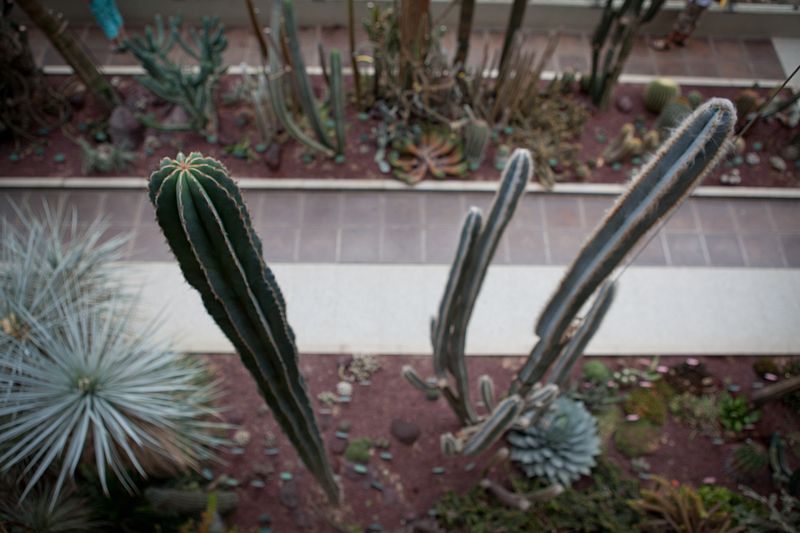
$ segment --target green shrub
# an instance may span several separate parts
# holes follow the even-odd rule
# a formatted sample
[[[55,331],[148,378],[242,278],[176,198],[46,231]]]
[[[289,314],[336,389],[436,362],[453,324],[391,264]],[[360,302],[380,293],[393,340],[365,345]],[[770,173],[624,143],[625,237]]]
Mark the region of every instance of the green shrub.
[[[733,396],[726,394],[720,398],[719,405],[719,422],[728,430],[738,433],[742,431],[748,426],[760,420],[761,415],[760,411],[753,409],[746,398],[742,396]]]
[[[482,488],[476,486],[462,495],[449,491],[435,507],[439,526],[446,531],[468,531],[473,533],[557,531],[570,532],[599,532],[626,533],[634,530],[641,517],[640,513],[629,506],[628,501],[639,496],[638,481],[623,477],[620,469],[607,461],[600,460],[592,476],[592,484],[582,489],[569,489],[549,502],[535,502],[530,509],[523,511],[507,507]],[[521,478],[514,483],[515,492],[528,493],[540,487],[536,482]]]
[[[618,451],[629,458],[633,458],[651,454],[657,450],[660,444],[660,428],[645,420],[640,420],[633,422],[627,422],[621,425],[615,433],[614,438],[615,445]]]
[[[666,403],[654,388],[637,388],[628,393],[624,404],[624,408],[627,414],[638,415],[640,419],[645,420],[655,425],[660,426],[666,422],[667,414],[667,408]]]

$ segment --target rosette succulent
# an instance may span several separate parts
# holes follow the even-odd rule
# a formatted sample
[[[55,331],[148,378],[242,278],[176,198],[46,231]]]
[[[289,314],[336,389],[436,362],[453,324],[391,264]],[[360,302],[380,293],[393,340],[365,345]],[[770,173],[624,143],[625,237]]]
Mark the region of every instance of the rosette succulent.
[[[589,472],[596,463],[595,458],[600,452],[600,440],[598,436],[596,420],[581,403],[563,396],[555,401],[552,408],[536,424],[524,429],[515,429],[509,433],[508,438],[511,445],[511,460],[519,465],[528,477],[536,477],[546,479],[549,483],[567,486]]]

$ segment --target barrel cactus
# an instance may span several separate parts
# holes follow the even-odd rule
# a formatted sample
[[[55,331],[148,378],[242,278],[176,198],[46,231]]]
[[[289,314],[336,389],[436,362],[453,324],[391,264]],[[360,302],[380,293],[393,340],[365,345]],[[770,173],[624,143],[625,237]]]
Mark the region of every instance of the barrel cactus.
[[[737,115],[741,118],[745,118],[752,113],[758,108],[760,101],[760,96],[754,89],[744,89],[738,93],[734,101],[737,111]]]
[[[671,131],[679,125],[692,112],[692,108],[686,99],[679,98],[665,105],[661,111],[654,125],[662,138],[668,137]]]
[[[680,86],[673,80],[668,78],[658,78],[649,83],[645,90],[644,97],[644,102],[646,109],[654,113],[660,113],[668,103],[680,96],[681,92]]]
[[[199,153],[192,153],[188,156],[179,153],[175,159],[164,158],[159,169],[150,176],[149,197],[155,208],[157,220],[189,284],[200,292],[205,307],[235,347],[281,427],[305,464],[326,491],[331,501],[338,501],[339,491],[326,456],[304,381],[299,372],[295,337],[286,317],[286,304],[275,277],[263,260],[261,243],[254,231],[240,192],[222,164]]]
[[[520,430],[512,430],[508,435],[508,440],[511,445],[510,459],[517,464],[527,476],[545,479],[551,484],[559,484],[567,487],[583,475],[588,475],[596,463],[595,458],[600,452],[600,440],[598,434],[596,420],[580,402],[561,396],[554,403],[551,409],[536,424]]]

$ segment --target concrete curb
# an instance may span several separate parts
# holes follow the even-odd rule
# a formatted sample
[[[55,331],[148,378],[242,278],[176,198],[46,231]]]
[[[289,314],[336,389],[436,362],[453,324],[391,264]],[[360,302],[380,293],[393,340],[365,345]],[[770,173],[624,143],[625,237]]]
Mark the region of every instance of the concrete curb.
[[[619,293],[604,323],[586,351],[591,355],[792,355],[800,353],[796,319],[800,314],[800,269],[751,269],[630,267],[619,280]],[[387,354],[430,354],[429,320],[437,308],[449,267],[445,265],[354,265],[350,264],[271,264],[286,297],[288,317],[303,353],[341,354],[364,352]],[[493,266],[489,271],[469,329],[466,349],[470,355],[526,355],[535,342],[533,326],[538,314],[563,275],[564,267],[540,266],[535,267]],[[203,353],[230,353],[233,349],[205,311],[197,292],[188,287],[175,263],[119,263],[127,282],[141,291],[141,317],[164,316],[162,334],[173,340],[180,351]]]
[[[261,178],[243,177],[236,180],[241,189],[263,190],[336,191],[408,191],[431,192],[495,192],[498,184],[494,181],[482,181],[474,182],[453,180],[439,181],[426,181],[412,187],[393,179],[377,180],[333,180],[297,178]],[[137,177],[0,177],[0,189],[144,189],[148,179]],[[733,187],[705,186],[693,190],[692,197],[722,198],[800,199],[800,188]],[[593,184],[571,183],[558,184],[549,192],[537,183],[531,183],[526,190],[530,193],[597,195],[602,196],[617,196],[627,189],[626,184]]]

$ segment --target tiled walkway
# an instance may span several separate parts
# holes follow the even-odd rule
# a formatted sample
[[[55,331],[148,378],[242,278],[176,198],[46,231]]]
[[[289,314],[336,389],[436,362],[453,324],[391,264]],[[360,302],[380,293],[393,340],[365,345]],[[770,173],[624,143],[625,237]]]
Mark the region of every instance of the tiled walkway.
[[[696,38],[691,40],[686,47],[664,53],[652,51],[647,44],[650,37],[645,36],[638,40],[626,65],[625,74],[687,76],[772,80],[783,79],[785,75],[771,41],[763,39]],[[589,34],[563,33],[560,38],[555,56],[545,69],[555,71],[575,70],[584,72],[589,68],[591,48]],[[330,28],[315,27],[301,29],[301,41],[308,66],[319,66],[317,43],[321,42],[326,50],[337,48],[343,51],[349,50],[344,28]],[[109,44],[98,27],[85,26],[74,29],[99,65],[138,65],[130,54],[113,54]],[[227,65],[237,65],[243,62],[254,66],[258,61],[257,47],[249,28],[231,27],[225,29],[229,44],[224,59]],[[485,48],[490,58],[502,48],[502,32],[476,31],[472,38],[468,63],[473,66],[481,63]],[[65,64],[61,57],[36,30],[31,30],[31,44],[37,61],[44,65],[53,66]],[[546,39],[544,34],[527,32],[524,46],[537,51],[544,50]],[[443,39],[444,49],[452,51],[455,47],[455,33],[451,30]],[[361,31],[356,40],[360,50],[368,49],[368,43]],[[141,28],[128,28],[129,33],[141,32]]]
[[[246,190],[245,195],[257,232],[262,237],[267,261],[282,263],[348,263],[449,264],[454,252],[462,219],[470,204],[487,208],[493,195],[486,193],[418,192],[370,192],[280,191]],[[639,254],[634,265],[661,266],[763,267],[800,268],[800,200],[767,200],[691,198]],[[534,265],[565,265],[572,259],[588,234],[614,200],[610,196],[529,194],[523,200],[494,259],[497,264]],[[101,214],[108,218],[112,232],[134,232],[127,254],[129,260],[168,261],[173,260],[155,223],[153,212],[143,190],[78,191],[32,190],[0,190],[0,215],[12,216],[9,200],[38,208],[45,199],[49,205],[76,206],[82,224]]]

